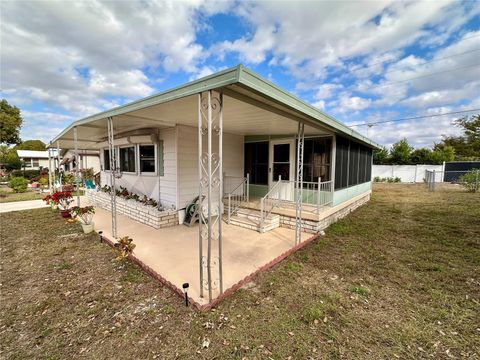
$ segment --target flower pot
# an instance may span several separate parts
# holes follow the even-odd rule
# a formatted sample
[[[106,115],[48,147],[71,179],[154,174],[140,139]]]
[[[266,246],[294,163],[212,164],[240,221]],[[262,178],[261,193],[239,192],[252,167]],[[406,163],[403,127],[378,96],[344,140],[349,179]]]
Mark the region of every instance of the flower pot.
[[[63,218],[69,218],[71,217],[70,212],[70,210],[62,210],[60,211]]]
[[[84,224],[82,223],[81,225],[83,230],[85,234],[91,233],[94,229],[94,224],[93,222],[90,224]]]

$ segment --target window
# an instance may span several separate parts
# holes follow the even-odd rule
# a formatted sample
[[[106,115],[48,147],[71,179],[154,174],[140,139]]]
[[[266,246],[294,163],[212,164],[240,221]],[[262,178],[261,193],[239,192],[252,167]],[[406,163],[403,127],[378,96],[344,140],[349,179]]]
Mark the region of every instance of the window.
[[[245,143],[245,177],[247,173],[250,175],[250,184],[268,185],[268,169],[269,147],[269,142],[256,142],[254,143]]]
[[[30,158],[25,158],[23,159],[24,167],[25,168],[31,168],[32,166],[32,159]]]
[[[320,177],[322,182],[330,180],[330,174],[331,142],[331,138],[313,138],[313,139],[304,139],[303,174],[303,180],[307,182],[318,182],[318,178]]]
[[[140,172],[145,173],[154,173],[155,171],[155,146],[153,145],[140,145],[139,147],[140,163]]]
[[[120,148],[120,170],[123,172],[134,172],[136,171],[135,164],[135,147],[133,146],[129,146],[131,147],[126,147]]]
[[[34,159],[36,158],[32,159],[32,163],[33,167],[39,167],[39,159]]]
[[[104,171],[109,171],[110,169],[110,151],[108,149],[104,149],[103,152],[103,165]]]

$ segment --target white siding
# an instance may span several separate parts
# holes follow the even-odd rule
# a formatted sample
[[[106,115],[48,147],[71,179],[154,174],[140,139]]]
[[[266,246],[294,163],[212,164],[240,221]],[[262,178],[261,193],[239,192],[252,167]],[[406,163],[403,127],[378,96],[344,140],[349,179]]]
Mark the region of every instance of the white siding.
[[[183,126],[178,126],[177,131],[178,147],[178,208],[183,208],[195,198],[198,194],[199,181],[198,170],[198,129],[193,127]],[[243,176],[244,170],[244,140],[243,136],[229,134],[223,133],[223,171],[228,176]]]
[[[176,184],[177,172],[175,128],[160,131],[159,137],[163,142],[163,157],[164,175],[160,177],[153,175],[147,175],[129,174],[123,173],[121,178],[116,180],[116,187],[122,186],[126,188],[130,191],[138,194],[147,196],[161,202],[164,206],[177,208],[176,199]],[[106,184],[110,185],[109,173],[101,171],[101,182],[102,186]],[[102,162],[103,160],[103,149],[102,151]]]

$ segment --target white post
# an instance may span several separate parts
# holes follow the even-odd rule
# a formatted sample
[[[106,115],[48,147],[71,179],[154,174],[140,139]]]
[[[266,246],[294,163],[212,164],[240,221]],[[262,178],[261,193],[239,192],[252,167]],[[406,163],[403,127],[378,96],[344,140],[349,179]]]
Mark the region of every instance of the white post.
[[[78,150],[78,143],[77,126],[75,126],[73,130],[74,132],[74,138],[75,158],[76,165],[75,168],[75,181],[76,185],[77,201],[77,206],[80,206],[80,193],[79,172],[79,166],[80,166]]]
[[[58,171],[59,177],[58,175],[60,191],[62,190],[62,178],[60,170],[60,152],[59,141],[57,141],[57,159]]]
[[[297,158],[296,177],[295,181],[296,187],[296,193],[297,197],[296,202],[296,212],[295,235],[295,246],[301,242],[302,222],[302,211],[303,189],[303,160],[304,138],[304,124],[301,122],[298,123],[297,146]]]
[[[416,183],[417,181],[418,163],[417,165],[416,163],[415,167],[414,180],[413,182]]]
[[[112,234],[113,238],[117,238],[116,210],[116,199],[115,180],[116,164],[116,160],[114,142],[114,133],[113,120],[110,116],[108,119],[107,117],[108,135],[109,152],[110,172],[111,198]]]
[[[249,181],[250,183],[249,173],[247,173],[246,180],[246,200],[248,204],[249,201]]]

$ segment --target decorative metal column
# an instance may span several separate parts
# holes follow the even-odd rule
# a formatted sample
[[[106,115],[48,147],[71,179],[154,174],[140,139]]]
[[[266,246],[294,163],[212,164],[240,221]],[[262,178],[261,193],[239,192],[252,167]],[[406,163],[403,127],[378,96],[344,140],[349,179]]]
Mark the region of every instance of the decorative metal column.
[[[295,181],[296,189],[296,210],[295,233],[295,245],[297,245],[301,242],[302,222],[302,211],[303,189],[303,165],[304,143],[304,125],[301,121],[298,124],[297,142],[296,171],[296,177]]]
[[[58,173],[58,177],[59,181],[58,181],[60,189],[59,189],[61,192],[62,188],[62,177],[60,171],[60,152],[59,141],[57,141],[57,159]]]
[[[208,300],[211,301],[213,291],[219,289],[220,295],[223,291],[222,246],[222,239],[223,187],[222,151],[223,143],[223,93],[212,90],[198,94],[198,146],[199,156],[198,160],[199,172],[199,246],[200,296],[204,297],[204,290],[208,290]]]
[[[51,149],[49,146],[48,151],[48,163],[49,171],[48,175],[49,185],[49,193],[52,194],[53,181],[52,180],[52,168]]]
[[[75,126],[73,130],[74,132],[74,141],[75,161],[75,180],[76,188],[77,206],[80,206],[80,189],[79,174],[79,170],[80,162],[79,164],[78,146],[78,142],[77,127]]]
[[[117,239],[116,206],[116,192],[115,183],[117,166],[116,165],[116,157],[114,143],[114,133],[113,120],[112,116],[107,118],[108,136],[109,153],[110,173],[111,199],[111,205],[112,227],[112,236]]]

